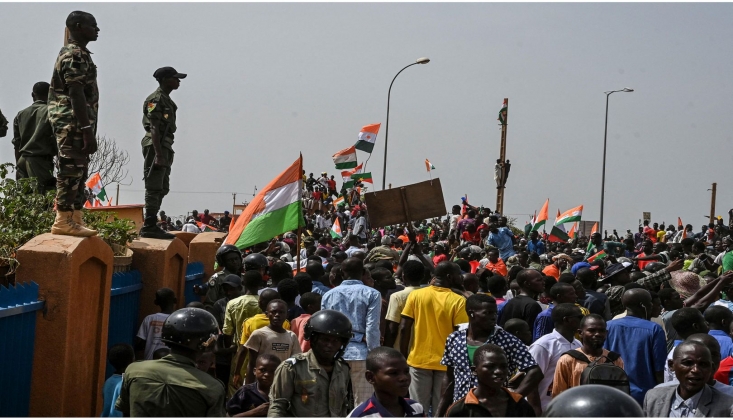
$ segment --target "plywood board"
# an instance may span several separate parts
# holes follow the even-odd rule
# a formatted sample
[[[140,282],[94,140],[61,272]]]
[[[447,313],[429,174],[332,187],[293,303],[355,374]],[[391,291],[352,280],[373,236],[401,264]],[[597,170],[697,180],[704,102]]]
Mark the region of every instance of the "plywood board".
[[[436,178],[431,181],[426,181],[401,187],[366,193],[363,198],[367,206],[370,225],[374,228],[443,216],[447,213],[440,180]]]

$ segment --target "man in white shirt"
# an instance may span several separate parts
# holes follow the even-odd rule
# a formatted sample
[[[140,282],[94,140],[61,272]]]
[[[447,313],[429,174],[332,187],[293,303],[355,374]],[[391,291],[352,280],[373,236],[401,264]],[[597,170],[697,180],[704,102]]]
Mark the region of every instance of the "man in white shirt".
[[[196,233],[201,233],[201,231],[197,224],[192,216],[190,216],[185,224],[183,225],[182,230],[183,232]]]
[[[360,243],[366,243],[367,236],[368,232],[366,216],[366,211],[362,210],[359,213],[359,214],[354,223],[353,231],[352,233],[358,237]]]
[[[359,237],[355,235],[350,235],[349,238],[349,243],[350,247],[344,251],[349,258],[352,257],[355,252],[364,252],[364,250],[360,245],[359,241]]]
[[[539,366],[544,376],[538,387],[541,408],[544,411],[551,400],[553,381],[558,360],[566,352],[583,346],[574,336],[578,330],[583,316],[581,310],[572,303],[563,303],[555,306],[552,311],[552,318],[555,328],[552,333],[542,336],[529,347],[529,351]],[[528,398],[534,395],[530,394]]]

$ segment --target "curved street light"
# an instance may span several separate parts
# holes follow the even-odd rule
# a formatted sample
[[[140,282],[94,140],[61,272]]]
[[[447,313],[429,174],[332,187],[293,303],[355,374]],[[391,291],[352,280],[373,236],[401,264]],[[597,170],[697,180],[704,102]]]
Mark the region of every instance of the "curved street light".
[[[391,89],[394,82],[397,77],[403,71],[407,68],[414,65],[419,64],[426,64],[430,62],[430,59],[426,57],[420,57],[415,62],[408,65],[401,69],[394,77],[390,85],[388,92],[387,116],[386,120],[385,139],[384,157],[383,168],[383,175],[382,190],[384,190],[386,185],[386,178],[387,156],[388,137],[389,123],[389,113],[390,105]]]
[[[601,202],[600,213],[599,228],[598,233],[603,235],[604,205],[605,191],[606,157],[607,135],[608,116],[608,112],[609,98],[612,93],[619,92],[634,92],[634,89],[627,87],[619,90],[615,90],[604,92],[607,97],[604,136],[602,174],[602,187]]]

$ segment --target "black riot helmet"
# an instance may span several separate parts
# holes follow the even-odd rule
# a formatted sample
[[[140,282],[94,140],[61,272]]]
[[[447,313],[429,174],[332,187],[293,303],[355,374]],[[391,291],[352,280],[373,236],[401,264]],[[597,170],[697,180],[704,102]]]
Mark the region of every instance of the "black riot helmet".
[[[254,270],[258,270],[264,268],[269,268],[269,262],[267,257],[262,254],[258,253],[252,253],[244,258],[243,262],[245,271]]]
[[[543,417],[644,417],[644,413],[638,403],[629,395],[615,388],[605,385],[589,384],[571,388],[563,392],[553,399],[543,413]]]
[[[651,262],[644,267],[644,271],[648,272],[649,273],[655,273],[665,268],[666,268],[666,264],[665,264],[661,262]]]
[[[238,254],[241,260],[242,253],[236,246],[227,244],[222,246],[217,250],[216,255],[216,261],[219,266],[224,266],[223,257],[227,254],[231,252]]]
[[[161,336],[161,341],[171,346],[178,346],[194,350],[201,350],[205,347],[205,343],[210,340],[212,336],[218,333],[218,325],[215,317],[206,310],[197,308],[183,308],[174,312],[166,319],[162,328]]]
[[[352,325],[349,319],[345,315],[340,312],[332,310],[321,310],[312,315],[308,320],[304,328],[304,338],[309,341],[314,334],[326,334],[336,336],[343,339],[346,344],[352,337]]]

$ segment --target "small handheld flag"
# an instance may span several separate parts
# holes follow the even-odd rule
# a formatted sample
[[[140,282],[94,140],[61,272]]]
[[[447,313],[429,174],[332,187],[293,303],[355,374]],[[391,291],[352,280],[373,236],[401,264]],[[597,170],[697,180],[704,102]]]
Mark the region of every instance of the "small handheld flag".
[[[100,174],[96,173],[92,175],[85,185],[90,188],[92,192],[96,198],[102,201],[106,201],[107,199],[106,192],[103,186]]]
[[[429,173],[432,170],[436,169],[434,165],[427,159],[425,161],[426,168]]]
[[[331,228],[330,234],[334,239],[342,237],[342,233],[339,220],[340,219],[336,218]]]

